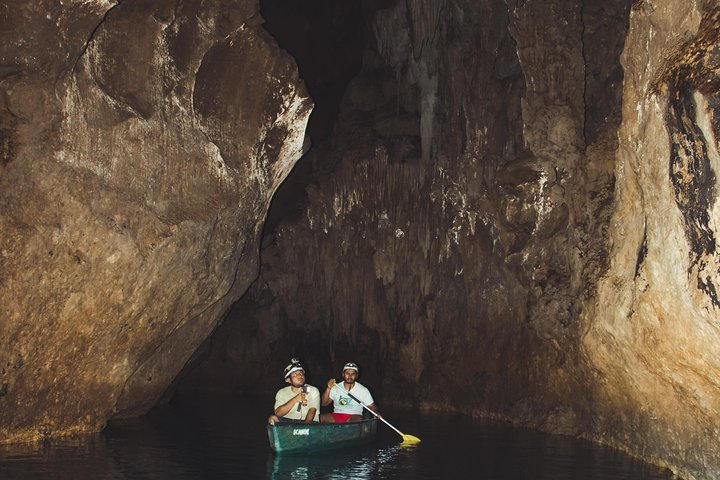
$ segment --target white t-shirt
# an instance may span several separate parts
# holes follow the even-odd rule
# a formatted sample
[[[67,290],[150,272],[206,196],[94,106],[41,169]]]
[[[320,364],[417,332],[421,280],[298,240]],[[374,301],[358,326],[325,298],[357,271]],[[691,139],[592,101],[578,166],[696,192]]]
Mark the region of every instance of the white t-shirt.
[[[308,401],[307,405],[302,405],[300,411],[297,410],[297,404],[292,406],[289,412],[283,417],[285,418],[301,420],[305,419],[310,408],[315,408],[316,410],[314,421],[319,421],[320,411],[320,395],[319,390],[315,387],[307,384]],[[292,386],[288,386],[281,389],[276,393],[274,408],[275,409],[284,404],[298,394],[292,390]]]
[[[362,415],[363,407],[344,392],[337,387],[333,387],[330,392],[330,398],[333,402],[334,413],[340,413]],[[348,392],[367,406],[373,404],[374,400],[368,389],[358,382],[355,382],[354,387]],[[345,389],[343,381],[337,385]]]

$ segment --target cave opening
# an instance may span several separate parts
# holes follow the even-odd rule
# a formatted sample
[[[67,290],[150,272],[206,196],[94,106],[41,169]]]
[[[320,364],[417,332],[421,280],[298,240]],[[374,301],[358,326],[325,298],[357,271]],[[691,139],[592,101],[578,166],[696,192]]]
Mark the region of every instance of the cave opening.
[[[281,48],[286,51],[294,58],[300,74],[314,103],[314,107],[308,123],[306,133],[310,150],[328,151],[341,101],[348,83],[361,71],[364,47],[365,24],[363,2],[340,2],[329,0],[261,0],[260,13],[265,20],[263,26],[273,37]],[[264,227],[264,236],[271,234],[282,219],[301,215],[306,196],[306,187],[315,181],[319,174],[332,172],[333,162],[328,155],[313,155],[301,158],[273,196]]]

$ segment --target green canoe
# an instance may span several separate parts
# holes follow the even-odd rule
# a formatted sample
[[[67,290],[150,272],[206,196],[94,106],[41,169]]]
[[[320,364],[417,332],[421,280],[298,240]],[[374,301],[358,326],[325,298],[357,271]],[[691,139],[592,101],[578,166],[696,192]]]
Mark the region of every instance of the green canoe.
[[[309,452],[332,449],[363,444],[369,442],[377,432],[377,421],[374,417],[360,422],[338,423],[323,423],[315,422],[311,424],[294,424],[268,425],[267,430],[271,448],[277,453],[294,452]]]

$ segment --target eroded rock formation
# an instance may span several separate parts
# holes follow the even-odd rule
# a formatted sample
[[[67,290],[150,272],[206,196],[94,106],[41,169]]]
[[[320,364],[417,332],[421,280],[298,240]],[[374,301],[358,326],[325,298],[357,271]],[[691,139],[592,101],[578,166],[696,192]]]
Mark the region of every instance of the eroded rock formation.
[[[229,382],[221,367],[232,365],[234,386],[246,389],[259,383],[270,392],[283,362],[291,354],[303,355],[316,384],[349,358],[361,363],[365,380],[379,391],[383,401],[506,419],[552,432],[581,436],[612,445],[656,463],[668,465],[686,478],[720,478],[718,359],[718,260],[716,256],[717,127],[718,9],[714,2],[582,2],[582,1],[412,1],[365,5],[368,42],[361,73],[348,86],[330,146],[313,149],[304,161],[322,167],[307,187],[303,214],[281,222],[264,238],[261,276],[215,336],[210,360],[190,375],[195,384]],[[258,369],[252,359],[266,356],[268,350],[280,358]]]
[[[98,431],[110,417],[142,414],[153,406],[198,346],[213,331],[219,319],[256,276],[259,235],[272,194],[301,155],[306,123],[312,106],[292,60],[261,27],[255,1],[94,1],[2,2],[0,129],[2,152],[0,168],[0,443],[87,431]]]

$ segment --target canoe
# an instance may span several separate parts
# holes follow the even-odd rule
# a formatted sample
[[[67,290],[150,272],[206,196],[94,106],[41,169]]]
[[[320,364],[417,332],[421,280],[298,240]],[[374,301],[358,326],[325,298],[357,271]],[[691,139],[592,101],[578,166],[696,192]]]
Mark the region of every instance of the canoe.
[[[277,453],[296,452],[312,452],[353,446],[367,443],[375,436],[377,429],[377,420],[373,418],[357,422],[335,423],[287,424],[266,425],[271,448]]]

